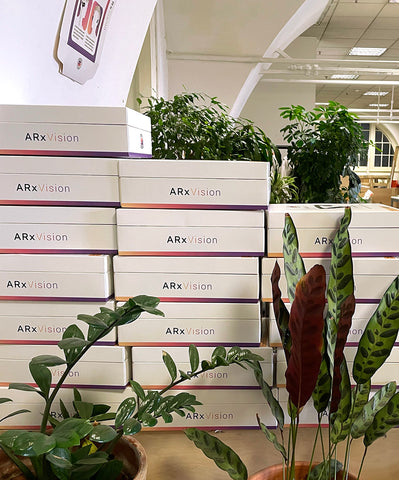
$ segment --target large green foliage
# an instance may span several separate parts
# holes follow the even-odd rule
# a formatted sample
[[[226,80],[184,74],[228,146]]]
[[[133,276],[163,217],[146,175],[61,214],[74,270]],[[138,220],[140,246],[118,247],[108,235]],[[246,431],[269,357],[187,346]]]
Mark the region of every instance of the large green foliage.
[[[171,100],[153,97],[147,98],[147,106],[143,108],[144,114],[151,118],[152,132],[152,149],[153,157],[159,159],[199,159],[272,161],[274,154],[278,161],[281,155],[275,146],[261,129],[248,120],[229,116],[227,107],[214,97],[198,93],[183,93],[174,96]],[[143,103],[140,98],[138,103]]]
[[[367,155],[368,144],[363,135],[361,125],[356,121],[356,117],[348,111],[346,107],[336,102],[329,102],[328,106],[319,106],[309,111],[300,105],[281,108],[281,117],[291,122],[281,130],[284,138],[289,143],[288,159],[299,193],[299,202],[304,203],[333,202],[341,202],[348,199],[355,202],[360,185],[360,180],[349,168],[358,164],[359,158]],[[349,175],[350,185],[348,191],[344,193],[341,189],[341,175]]]

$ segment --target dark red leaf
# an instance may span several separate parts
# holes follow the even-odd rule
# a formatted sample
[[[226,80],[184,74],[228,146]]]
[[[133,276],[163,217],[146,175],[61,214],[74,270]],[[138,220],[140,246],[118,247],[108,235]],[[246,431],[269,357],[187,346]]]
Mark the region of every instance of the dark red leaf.
[[[291,308],[289,323],[292,344],[291,353],[286,372],[286,383],[291,402],[298,409],[305,405],[312,393],[316,384],[322,358],[321,352],[323,339],[322,337],[324,322],[323,314],[325,305],[326,275],[324,268],[320,265],[315,265],[309,271],[296,285],[295,298]]]

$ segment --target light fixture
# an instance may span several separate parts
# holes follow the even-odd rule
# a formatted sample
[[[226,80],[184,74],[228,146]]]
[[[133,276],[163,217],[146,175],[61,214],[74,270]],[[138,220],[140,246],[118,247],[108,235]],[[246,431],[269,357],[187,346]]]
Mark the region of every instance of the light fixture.
[[[379,56],[383,54],[387,49],[388,48],[372,47],[354,47],[349,51],[349,55],[364,56]]]
[[[388,4],[389,3],[394,4],[399,4],[399,0],[389,0]]]
[[[359,75],[357,74],[334,74],[329,78],[334,79],[344,79],[353,80],[359,78]]]
[[[363,95],[374,96],[384,96],[388,94],[390,92],[384,91],[368,91],[363,94]]]
[[[378,104],[373,103],[368,105],[371,107],[386,107],[390,105],[388,103],[384,103]]]

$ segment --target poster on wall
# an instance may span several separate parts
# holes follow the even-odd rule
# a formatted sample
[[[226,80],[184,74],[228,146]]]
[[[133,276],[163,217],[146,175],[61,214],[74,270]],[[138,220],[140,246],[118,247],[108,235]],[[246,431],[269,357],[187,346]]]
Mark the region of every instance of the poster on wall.
[[[157,0],[40,0],[40,6],[31,0],[0,0],[0,41],[3,46],[0,50],[0,62],[2,66],[0,76],[0,104],[51,105],[82,105],[125,106],[130,86],[141,50]]]
[[[107,27],[115,5],[115,0],[67,0],[65,12],[63,16],[59,41],[57,55],[61,63],[60,69],[60,73],[82,84],[94,76],[101,58],[101,54],[106,35]]]

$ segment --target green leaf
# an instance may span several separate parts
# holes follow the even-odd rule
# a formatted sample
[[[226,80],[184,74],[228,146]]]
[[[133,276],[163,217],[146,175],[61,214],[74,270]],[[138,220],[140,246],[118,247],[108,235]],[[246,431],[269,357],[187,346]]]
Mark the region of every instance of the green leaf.
[[[61,340],[58,344],[59,348],[64,350],[75,349],[81,349],[88,345],[90,342],[86,340],[78,338],[68,338]]]
[[[399,277],[398,275],[385,292],[376,310],[370,319],[361,337],[353,364],[353,378],[357,384],[365,383],[369,380],[385,361],[390,354],[397,336],[399,325]]]
[[[199,365],[199,355],[197,347],[194,345],[190,345],[189,348],[189,355],[191,372],[195,372],[198,369]]]
[[[117,436],[117,432],[110,426],[106,425],[96,425],[91,432],[89,438],[91,441],[101,443],[106,443],[111,441]]]
[[[42,394],[36,388],[30,385],[25,384],[21,383],[10,383],[8,388],[11,389],[19,390],[24,391],[35,392],[39,394]]]
[[[279,442],[275,433],[264,425],[265,424],[261,423],[259,417],[257,416],[258,423],[261,430],[265,435],[268,441],[269,441],[273,444],[275,448],[282,456],[285,461],[288,459],[286,450],[285,449],[284,445]]]
[[[244,464],[236,453],[231,448],[215,437],[204,431],[198,430],[193,428],[189,428],[184,431],[187,437],[200,449],[201,449],[206,456],[214,461],[217,466],[228,473],[233,480],[247,480],[248,476],[247,470]]]
[[[144,400],[145,396],[145,393],[143,389],[139,383],[133,380],[130,380],[130,385],[137,396],[140,400]]]
[[[105,464],[104,464],[96,474],[95,480],[114,480],[118,479],[123,469],[123,462],[119,460],[114,459],[109,461]]]
[[[24,432],[16,437],[12,447],[13,451],[16,455],[32,457],[38,456],[46,453],[52,450],[56,445],[55,439],[52,437],[42,433],[38,432]]]
[[[25,413],[29,413],[31,411],[26,409],[25,409],[22,409],[15,411],[1,418],[0,417],[0,422],[1,422],[7,419],[15,416],[21,414]]]
[[[126,435],[134,435],[140,431],[141,429],[141,424],[137,419],[133,418],[128,418],[123,424],[123,433]]]
[[[65,360],[57,356],[49,355],[40,355],[35,357],[30,361],[30,365],[41,365],[50,367],[65,364]]]
[[[102,320],[98,316],[83,314],[79,314],[76,318],[90,325],[100,329],[104,329],[108,328],[108,327],[107,323]]]
[[[270,408],[272,413],[278,424],[279,429],[282,430],[284,426],[284,413],[278,401],[274,396],[271,388],[264,379],[262,374],[262,370],[260,364],[258,370],[254,370],[255,377]]]
[[[364,439],[364,443],[366,447],[370,446],[376,439],[383,436],[392,428],[399,425],[399,393],[396,393],[389,401],[381,410],[377,412],[371,425],[366,431]]]
[[[32,363],[32,360],[29,364],[30,373],[41,391],[44,398],[48,399],[51,383],[52,378],[51,371],[45,366],[39,363]]]
[[[13,400],[9,398],[0,398],[0,404],[10,402],[14,401]]]
[[[171,378],[171,382],[175,381],[177,377],[177,368],[175,363],[171,356],[165,351],[163,351],[162,356],[163,362],[167,368],[168,371]]]
[[[54,448],[51,452],[46,454],[46,458],[52,465],[61,469],[70,469],[72,466],[70,453],[68,449]]]
[[[62,339],[58,344],[58,347],[63,350],[68,365],[74,362],[83,349],[85,345],[84,334],[76,324],[71,325],[64,331]]]
[[[285,223],[283,231],[283,244],[284,266],[285,273],[287,284],[287,290],[289,299],[291,303],[294,301],[296,285],[306,272],[302,258],[299,253],[299,244],[295,226],[290,215],[286,214],[285,219]]]
[[[379,410],[385,406],[395,393],[396,389],[396,382],[390,382],[377,391],[371,399],[365,404],[361,413],[355,420],[352,425],[351,434],[353,438],[359,438],[364,435],[364,434],[373,421],[375,416]]]
[[[74,401],[73,404],[77,413],[81,419],[88,419],[92,416],[93,412],[94,405],[91,403],[80,401]]]
[[[90,433],[92,431],[93,427],[89,421],[84,419],[74,418],[68,418],[63,421],[56,426],[51,436],[56,440],[57,447],[63,448],[67,448],[79,445],[80,444],[80,440]]]
[[[309,476],[309,480],[318,480],[322,478],[327,478],[332,479],[336,478],[336,474],[341,471],[343,467],[342,463],[332,458],[329,462],[323,462],[313,467]],[[326,475],[326,471],[330,471],[328,477]]]
[[[135,397],[129,397],[122,401],[117,410],[115,418],[115,427],[117,428],[122,427],[126,420],[132,417],[134,413],[136,408],[137,402]]]

